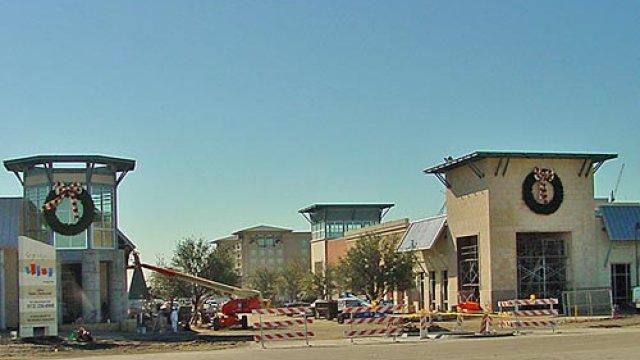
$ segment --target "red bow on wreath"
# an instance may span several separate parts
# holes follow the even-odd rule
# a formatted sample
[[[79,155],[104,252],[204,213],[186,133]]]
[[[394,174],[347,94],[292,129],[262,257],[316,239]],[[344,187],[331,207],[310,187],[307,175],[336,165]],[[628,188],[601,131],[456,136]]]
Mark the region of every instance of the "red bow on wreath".
[[[55,208],[62,202],[65,197],[69,198],[71,205],[71,209],[74,219],[78,219],[80,216],[78,209],[77,202],[77,196],[81,194],[84,190],[80,183],[76,182],[66,185],[61,182],[56,182],[54,186],[54,190],[56,195],[53,199],[43,205],[43,210],[51,210]]]
[[[555,175],[553,170],[549,169],[542,169],[535,167],[533,172],[535,179],[539,182],[538,189],[538,199],[544,204],[549,203],[547,191],[547,184],[553,181]]]

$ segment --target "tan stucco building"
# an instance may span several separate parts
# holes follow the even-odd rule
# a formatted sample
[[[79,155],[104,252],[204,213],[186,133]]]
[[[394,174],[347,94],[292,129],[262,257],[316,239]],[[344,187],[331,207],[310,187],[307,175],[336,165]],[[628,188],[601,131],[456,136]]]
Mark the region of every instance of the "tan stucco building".
[[[294,260],[301,260],[306,267],[310,267],[310,248],[311,232],[298,232],[288,229],[263,225],[236,231],[230,236],[212,241],[217,245],[230,250],[234,256],[236,273],[240,276],[243,286],[247,286],[249,277],[256,271],[262,268],[279,269],[288,262]]]
[[[416,251],[421,259],[419,272],[423,273],[423,284],[418,278],[418,292],[422,286],[421,306],[444,308],[469,299],[478,301],[484,305],[495,305],[498,300],[528,297],[533,294],[539,298],[560,296],[563,291],[569,290],[610,286],[611,280],[608,264],[614,259],[606,256],[610,241],[603,238],[595,215],[594,176],[599,167],[607,160],[617,158],[616,154],[569,153],[490,152],[477,152],[455,159],[449,158],[443,163],[426,169],[425,173],[435,175],[446,187],[446,217],[436,217],[412,223],[399,249],[406,251]]]

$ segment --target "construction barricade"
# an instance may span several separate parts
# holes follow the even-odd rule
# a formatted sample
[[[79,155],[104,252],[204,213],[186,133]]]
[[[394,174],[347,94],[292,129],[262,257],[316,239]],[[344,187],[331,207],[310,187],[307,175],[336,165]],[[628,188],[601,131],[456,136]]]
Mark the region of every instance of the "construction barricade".
[[[370,306],[366,307],[348,307],[343,310],[343,314],[348,314],[349,318],[344,320],[344,323],[350,325],[350,329],[344,332],[345,336],[349,338],[354,344],[354,339],[360,337],[392,337],[394,342],[402,330],[400,326],[403,319],[392,314],[402,312],[402,305],[384,305],[374,307]],[[356,328],[361,325],[373,325],[372,327],[362,328]],[[371,317],[362,317],[367,314]]]
[[[559,323],[555,320],[548,317],[558,317],[558,310],[553,307],[558,305],[558,298],[551,298],[549,299],[520,299],[501,301],[498,302],[500,313],[505,313],[514,318],[513,320],[500,321],[499,326],[502,328],[513,328],[518,332],[523,328],[547,327],[551,327],[553,332],[555,332],[555,326]]]
[[[310,312],[308,307],[293,307],[291,308],[279,308],[257,309],[252,311],[259,316],[258,321],[253,323],[254,329],[259,329],[259,335],[254,335],[254,340],[260,343],[262,348],[266,348],[265,341],[284,340],[304,340],[306,345],[310,347],[309,338],[316,335],[308,329],[308,325],[313,323],[313,318],[306,315]],[[300,315],[302,318],[280,319],[263,319],[269,316],[282,316],[287,314],[288,316]],[[304,329],[283,332],[279,330],[290,328],[291,327],[303,327]]]

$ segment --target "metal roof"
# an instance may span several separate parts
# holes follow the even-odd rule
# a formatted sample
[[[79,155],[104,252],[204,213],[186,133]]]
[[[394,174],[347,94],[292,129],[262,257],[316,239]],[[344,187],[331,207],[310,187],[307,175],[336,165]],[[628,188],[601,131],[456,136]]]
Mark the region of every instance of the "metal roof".
[[[5,160],[4,163],[5,168],[9,171],[22,172],[37,165],[42,165],[52,163],[92,163],[112,166],[116,172],[127,171],[132,171],[135,167],[135,160],[99,155],[38,155],[29,157],[15,159]]]
[[[636,224],[640,224],[640,204],[612,204],[610,205],[603,205],[598,208],[599,213],[602,215],[606,230],[610,240],[614,241],[629,240],[640,240],[640,229],[636,229]]]
[[[17,197],[6,197],[4,198],[0,198],[0,246],[17,246],[18,237],[23,198]]]
[[[290,229],[276,227],[272,226],[264,225],[258,225],[260,226],[256,226],[241,230],[234,232],[233,235],[235,235],[246,232],[292,232],[292,230]]]
[[[612,153],[569,153],[547,152],[511,152],[489,151],[477,151],[455,159],[451,157],[445,158],[445,162],[423,170],[426,174],[443,173],[447,171],[473,162],[485,158],[519,158],[552,159],[580,159],[591,160],[596,163],[617,158],[619,155]]]
[[[405,251],[426,250],[431,249],[446,227],[447,215],[441,215],[437,216],[415,221],[411,223],[402,240],[398,247],[398,251]]]
[[[239,240],[239,236],[237,235],[231,235],[218,239],[212,240],[211,242],[215,243],[227,241],[237,241]]]
[[[123,247],[128,246],[132,249],[136,249],[136,245],[130,240],[130,238],[119,229],[117,229],[116,232],[119,248],[125,248]]]
[[[388,204],[390,203],[383,204],[377,203],[379,204],[347,204],[341,203],[343,204],[314,204],[304,208],[298,211],[300,213],[309,213],[314,212],[318,210],[329,208],[375,208],[380,210],[390,208],[396,204]]]

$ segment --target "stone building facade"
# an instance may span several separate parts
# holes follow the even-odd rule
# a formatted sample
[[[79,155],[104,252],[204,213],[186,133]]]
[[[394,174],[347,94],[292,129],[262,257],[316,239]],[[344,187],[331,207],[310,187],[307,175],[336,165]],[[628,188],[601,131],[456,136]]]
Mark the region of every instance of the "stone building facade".
[[[127,317],[126,267],[128,255],[134,246],[118,228],[118,187],[126,174],[135,168],[135,160],[96,155],[45,155],[3,161],[5,168],[15,174],[23,187],[23,197],[19,200],[20,208],[10,221],[15,231],[3,241],[7,248],[4,254],[11,253],[15,242],[14,235],[21,235],[55,246],[57,256],[58,318],[61,323],[80,321],[89,323],[107,321],[119,322]],[[88,193],[95,207],[94,216],[88,228],[78,234],[66,236],[53,231],[43,216],[43,206],[57,182],[65,184],[78,183]],[[64,198],[54,213],[60,223],[73,223],[73,210],[69,199]],[[7,314],[19,312],[17,303],[6,303]],[[5,294],[11,293],[18,283],[7,281]],[[16,326],[12,317],[7,317],[7,327]],[[80,216],[84,214],[83,204],[79,202],[78,209]],[[12,260],[5,257],[5,263]],[[14,271],[10,267],[8,273]]]
[[[596,225],[594,190],[594,174],[605,161],[616,158],[616,154],[501,152],[476,152],[456,159],[450,158],[443,163],[426,169],[425,173],[435,175],[446,187],[447,215],[439,231],[426,234],[434,242],[422,248],[411,250],[409,231],[401,245],[405,250],[418,252],[430,285],[433,280],[433,291],[424,291],[422,305],[445,306],[468,300],[475,300],[488,307],[503,299],[526,298],[533,294],[539,298],[560,296],[563,291],[610,286],[609,271],[594,276],[594,269],[603,267],[606,243],[599,240],[595,231]],[[448,301],[442,300],[443,288]]]

